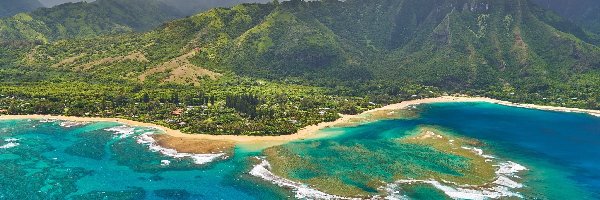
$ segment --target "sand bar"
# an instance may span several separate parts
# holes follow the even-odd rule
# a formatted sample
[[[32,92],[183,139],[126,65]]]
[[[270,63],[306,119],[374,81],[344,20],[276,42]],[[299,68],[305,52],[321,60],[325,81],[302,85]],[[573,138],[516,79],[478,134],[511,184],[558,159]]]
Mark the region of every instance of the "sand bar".
[[[317,134],[319,130],[341,124],[351,123],[353,119],[360,118],[361,115],[376,112],[404,109],[410,106],[429,103],[456,102],[487,102],[510,106],[553,111],[570,112],[585,113],[600,117],[600,110],[592,110],[572,108],[532,105],[533,104],[520,104],[483,97],[476,97],[442,96],[444,97],[431,98],[405,101],[396,104],[392,104],[379,108],[367,111],[358,115],[342,115],[338,120],[331,122],[325,122],[305,127],[294,134],[277,136],[252,136],[228,135],[187,134],[180,131],[171,129],[166,127],[154,124],[116,118],[103,118],[81,117],[43,115],[6,115],[0,116],[0,120],[5,119],[54,119],[70,121],[101,121],[116,122],[136,126],[154,127],[163,131],[168,135],[173,137],[194,139],[217,140],[233,142],[237,144],[244,144],[258,148],[263,148],[283,144],[290,141],[314,138],[324,136]]]

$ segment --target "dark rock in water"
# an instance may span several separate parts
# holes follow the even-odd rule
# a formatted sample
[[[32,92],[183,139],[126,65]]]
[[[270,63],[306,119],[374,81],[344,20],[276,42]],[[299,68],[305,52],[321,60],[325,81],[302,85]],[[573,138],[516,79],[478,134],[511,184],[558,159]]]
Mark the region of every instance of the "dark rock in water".
[[[190,199],[191,194],[186,191],[187,190],[174,189],[163,189],[159,190],[155,190],[154,193],[157,196],[166,199],[171,199],[175,200],[175,199],[179,200]]]
[[[149,179],[152,181],[159,181],[164,180],[164,178],[158,175],[153,175],[155,176],[151,176]]]

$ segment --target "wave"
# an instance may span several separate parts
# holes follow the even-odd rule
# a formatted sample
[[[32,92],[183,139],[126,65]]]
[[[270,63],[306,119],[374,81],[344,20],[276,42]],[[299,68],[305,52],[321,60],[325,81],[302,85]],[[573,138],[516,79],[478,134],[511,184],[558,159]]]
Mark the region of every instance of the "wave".
[[[155,139],[150,136],[157,133],[153,132],[146,132],[136,137],[136,142],[139,144],[147,145],[150,151],[154,152],[158,152],[166,156],[179,159],[184,158],[191,158],[195,164],[201,165],[209,163],[214,161],[218,159],[226,159],[228,158],[226,153],[208,154],[203,154],[181,153],[174,149],[166,148],[158,145]],[[132,136],[136,135],[137,128],[124,125],[105,129],[103,130],[114,132],[115,138],[121,139],[128,138]],[[170,161],[166,160],[161,160],[161,165],[166,166],[170,164]]]
[[[58,124],[62,127],[68,128],[73,127],[81,126],[89,124],[91,122],[75,121],[63,121]]]
[[[487,155],[483,153],[483,150],[475,147],[470,147],[462,146],[461,148],[468,150],[469,150],[484,158],[490,159],[494,159],[495,157],[491,155]]]
[[[405,184],[422,183],[429,184],[442,191],[451,198],[456,199],[470,199],[474,200],[493,199],[508,197],[513,197],[522,198],[524,197],[517,192],[510,191],[511,189],[522,188],[524,185],[513,180],[510,178],[521,178],[515,174],[529,169],[517,163],[510,161],[501,162],[497,165],[498,169],[496,172],[496,180],[488,184],[484,187],[470,186],[462,186],[452,187],[435,180],[401,180],[397,181],[393,184],[389,184],[387,188],[398,188],[400,185]],[[457,185],[456,183],[446,182],[448,184]],[[476,151],[482,153],[479,155],[486,155],[481,151]],[[389,191],[394,189],[386,189]]]
[[[42,119],[38,121],[41,123],[52,123],[58,121],[57,119],[53,119],[47,118],[49,119]]]
[[[116,138],[120,138],[122,139],[127,138],[135,134],[135,128],[124,125],[120,126],[118,126],[105,129],[103,130],[113,132],[115,133],[113,133]]]
[[[1,146],[0,145],[0,149],[6,149],[13,148],[20,145],[20,143],[16,142],[20,140],[19,139],[13,138],[8,138],[4,140],[4,142],[8,142],[7,143]]]
[[[292,189],[295,193],[295,197],[298,199],[352,199],[354,198],[343,197],[325,193],[315,189],[309,187],[308,185],[292,181],[278,176],[274,174],[270,171],[271,167],[269,162],[266,159],[257,157],[261,162],[253,167],[253,168],[249,173],[253,176],[258,177],[271,182],[281,187]]]
[[[156,133],[148,132],[137,137],[137,142],[140,144],[148,145],[149,149],[154,152],[158,152],[166,156],[174,158],[191,158],[195,164],[201,165],[212,162],[218,159],[227,159],[227,153],[207,154],[202,154],[182,153],[178,152],[174,149],[171,149],[159,146],[154,138],[150,136]],[[164,162],[163,164],[168,165],[169,163]]]

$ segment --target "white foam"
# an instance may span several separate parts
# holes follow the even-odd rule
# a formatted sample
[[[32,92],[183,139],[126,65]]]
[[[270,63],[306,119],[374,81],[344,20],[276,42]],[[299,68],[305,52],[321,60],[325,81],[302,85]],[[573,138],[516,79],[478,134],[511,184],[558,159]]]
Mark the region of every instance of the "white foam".
[[[464,199],[481,200],[493,198],[493,199],[503,197],[516,197],[523,198],[520,194],[510,191],[507,187],[501,186],[494,186],[490,188],[480,188],[474,187],[470,188],[464,187],[451,187],[434,180],[400,180],[395,183],[401,184],[405,184],[422,183],[429,184],[433,186],[437,189],[442,191],[451,198],[456,199]]]
[[[268,161],[264,160],[266,159],[259,158],[262,162],[253,167],[253,168],[249,173],[254,176],[258,177],[271,182],[281,187],[288,188],[292,189],[295,193],[295,197],[298,199],[352,199],[350,198],[344,197],[328,194],[309,187],[307,185],[289,180],[275,175],[270,171],[271,167]]]
[[[494,165],[499,167],[499,168],[496,172],[497,175],[505,175],[513,177],[517,176],[514,174],[521,171],[527,170],[527,168],[517,163],[510,161],[506,161],[508,162],[503,162],[496,165]]]
[[[89,122],[73,121],[64,121],[59,124],[61,125],[59,126],[68,128],[73,127],[85,125],[90,123]]]
[[[103,130],[108,131],[114,132],[115,137],[122,138],[126,138],[134,134],[135,128],[124,125],[120,126],[119,126],[108,128]]]
[[[19,141],[19,139],[13,138],[8,138],[4,140],[6,143],[7,141],[7,143],[1,146],[0,145],[0,149],[6,149],[13,148],[20,145],[17,141]]]
[[[45,123],[50,123],[58,121],[57,119],[43,119],[38,122]]]
[[[15,147],[21,145],[18,143],[10,142],[4,145],[0,146],[0,149],[7,149]]]
[[[481,149],[474,147],[470,147],[462,146],[461,148],[472,151],[473,152],[482,157],[490,159],[496,158],[493,156],[484,154],[482,149]]]
[[[161,166],[166,166],[170,165],[171,162],[168,160],[161,160]]]
[[[196,164],[200,165],[208,163],[220,158],[221,159],[227,159],[227,153],[207,154],[202,154],[180,153],[173,149],[165,148],[160,146],[156,143],[155,139],[151,137],[152,132],[148,132],[141,135],[137,137],[137,143],[148,145],[149,149],[154,152],[158,152],[169,157],[178,158],[191,158],[194,162]]]
[[[493,183],[503,186],[511,188],[522,188],[523,186],[523,184],[519,183],[508,178],[504,176],[499,176]]]

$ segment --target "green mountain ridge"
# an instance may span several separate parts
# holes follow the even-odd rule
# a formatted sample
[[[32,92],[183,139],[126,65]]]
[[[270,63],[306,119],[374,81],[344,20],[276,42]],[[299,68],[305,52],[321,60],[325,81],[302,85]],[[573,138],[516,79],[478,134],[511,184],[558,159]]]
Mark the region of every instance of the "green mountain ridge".
[[[44,8],[36,10],[30,13],[22,13],[18,14],[13,17],[0,20],[0,40],[5,41],[39,41],[46,42],[62,38],[89,37],[105,34],[112,34],[130,32],[136,30],[146,30],[159,25],[163,22],[180,17],[181,15],[178,11],[155,0],[100,0],[92,3],[81,2],[77,3],[68,3],[50,8]]]
[[[536,3],[542,7],[556,12],[560,15],[567,20],[571,21],[596,34],[600,34],[600,14],[600,2],[595,0],[571,0],[567,1],[559,0],[532,0]]]
[[[222,72],[233,72],[239,75],[270,79],[284,79],[295,78],[326,86],[352,85],[362,83],[384,82],[395,84],[419,84],[435,86],[450,90],[473,89],[487,89],[494,86],[507,86],[529,91],[546,91],[553,85],[572,82],[583,74],[593,74],[598,72],[600,63],[599,48],[557,28],[546,22],[544,11],[526,1],[516,0],[498,2],[445,0],[407,1],[388,0],[366,1],[355,0],[343,2],[332,1],[310,2],[292,1],[278,5],[241,5],[231,9],[217,9],[185,19],[174,21],[154,31],[138,36],[124,36],[129,40],[112,42],[116,45],[142,38],[150,40],[133,43],[137,50],[161,62],[195,48],[201,48],[202,52],[190,59],[200,67]],[[43,48],[61,48],[61,42]],[[109,55],[90,53],[94,57],[105,57]],[[73,57],[78,55],[71,54],[58,56]],[[79,55],[86,50],[74,51]],[[155,44],[147,48],[138,46]],[[166,40],[168,44],[156,44]],[[136,51],[130,47],[126,52]],[[153,51],[161,52],[158,56]]]
[[[42,8],[29,13],[20,13],[13,17],[0,19],[0,41],[11,42],[45,42],[71,38],[88,38],[108,34],[115,34],[133,32],[142,32],[155,28],[165,22],[216,7],[229,6],[248,0],[222,1],[198,1],[176,0],[99,0],[90,3],[84,2],[62,4],[51,8]]]
[[[44,6],[37,0],[3,0],[1,1],[0,2],[0,17],[5,17],[14,15],[18,13],[24,12],[28,12]]]

